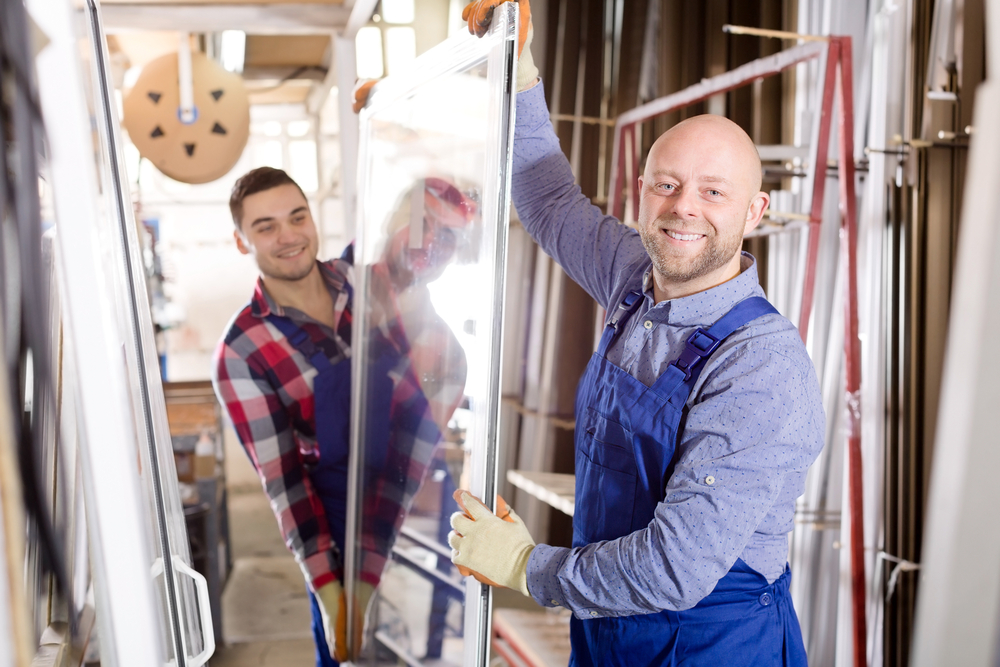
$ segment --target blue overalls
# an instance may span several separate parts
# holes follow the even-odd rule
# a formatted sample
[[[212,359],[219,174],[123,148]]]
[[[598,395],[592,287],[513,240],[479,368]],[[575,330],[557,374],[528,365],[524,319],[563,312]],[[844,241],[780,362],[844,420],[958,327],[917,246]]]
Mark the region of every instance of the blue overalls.
[[[350,447],[350,420],[351,364],[348,358],[332,364],[323,351],[312,342],[307,333],[289,319],[271,314],[266,318],[281,331],[293,346],[307,358],[317,371],[313,381],[315,432],[319,456],[308,472],[313,488],[322,502],[333,541],[343,553],[346,525],[348,462]],[[330,656],[327,647],[324,626],[316,598],[310,590],[313,635],[316,645],[316,667],[336,667],[339,663]]]
[[[420,417],[428,412],[427,398],[417,391],[394,404],[394,383],[391,376],[409,350],[405,335],[398,323],[388,328],[391,339],[376,331],[371,332],[367,359],[364,366],[367,377],[365,392],[367,404],[362,487],[370,490],[375,478],[385,478],[401,484],[400,493],[412,496],[416,491],[406,473],[411,464],[407,457],[418,435],[435,442],[440,441],[440,434],[435,425]],[[324,352],[313,343],[307,333],[287,318],[271,314],[267,318],[314,367],[317,373],[313,381],[315,428],[318,456],[309,462],[308,473],[314,489],[323,505],[332,539],[343,555],[346,542],[347,486],[350,445],[351,385],[351,363],[348,358],[332,364]],[[316,667],[336,667],[339,663],[329,655],[322,616],[315,595],[309,590],[312,619],[312,631],[316,645]],[[394,526],[381,523],[368,528],[384,536],[394,535]],[[349,246],[342,257],[353,263],[353,247]],[[351,285],[344,284],[349,296],[348,310],[353,300]],[[375,515],[364,520],[389,520]],[[402,488],[405,480],[410,486]]]
[[[673,471],[675,449],[690,392],[706,360],[726,337],[755,318],[777,311],[762,297],[751,297],[739,303],[708,330],[698,329],[687,339],[685,349],[650,388],[607,360],[606,353],[643,298],[638,292],[628,293],[607,327],[579,385],[576,403],[576,500],[573,547],[612,540],[645,528],[653,520],[655,507],[665,498],[665,487]],[[712,592],[692,609],[623,617],[571,620],[572,666],[742,666],[804,667],[807,662],[800,628],[789,593],[789,570],[769,585],[765,577],[738,559]]]

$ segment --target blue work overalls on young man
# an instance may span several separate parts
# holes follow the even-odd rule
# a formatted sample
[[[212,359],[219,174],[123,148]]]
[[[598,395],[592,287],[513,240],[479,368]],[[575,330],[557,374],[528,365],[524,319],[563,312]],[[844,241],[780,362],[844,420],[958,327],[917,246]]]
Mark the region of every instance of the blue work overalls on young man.
[[[289,319],[271,314],[266,318],[280,330],[293,346],[307,358],[317,371],[313,381],[315,428],[318,457],[311,463],[308,473],[315,492],[322,502],[333,542],[343,550],[346,528],[348,461],[350,446],[350,420],[351,364],[347,358],[332,364],[324,352],[311,341],[308,334]],[[309,591],[312,616],[312,630],[316,646],[316,667],[336,667],[339,663],[329,655],[322,618],[315,595]]]
[[[579,385],[576,406],[576,500],[573,547],[619,538],[645,528],[653,519],[657,504],[664,499],[666,485],[673,471],[676,445],[691,391],[706,360],[730,334],[760,316],[777,312],[763,297],[752,297],[739,303],[709,329],[699,329],[687,339],[685,350],[649,388],[607,359],[607,352],[643,298],[637,291],[628,294],[609,323]],[[800,627],[789,596],[789,569],[771,584],[739,558],[710,594],[691,609],[630,616],[571,620],[572,666],[592,666],[769,666],[797,667],[807,665]]]
[[[308,472],[314,491],[322,502],[332,539],[343,555],[346,532],[348,470],[350,446],[351,384],[351,361],[347,358],[332,364],[324,352],[312,342],[308,334],[288,318],[270,314],[267,318],[318,371],[313,381],[315,436],[318,451],[309,461]],[[399,327],[390,327],[391,341],[378,332],[372,332],[366,368],[366,399],[370,408],[366,412],[364,477],[363,484],[367,485],[373,477],[384,474],[398,477],[406,462],[393,457],[389,450],[390,438],[398,439],[397,449],[407,452],[405,439],[413,439],[422,428],[426,438],[429,426],[418,418],[427,411],[427,399],[420,393],[410,396],[393,411],[393,381],[390,374],[409,350],[405,335]],[[329,655],[322,616],[315,595],[309,590],[313,635],[316,645],[316,667],[336,667],[340,664]],[[347,248],[342,257],[353,264],[353,245]],[[345,283],[349,298],[347,308],[349,313],[353,300],[353,289]],[[374,526],[375,529],[390,530],[387,526]]]

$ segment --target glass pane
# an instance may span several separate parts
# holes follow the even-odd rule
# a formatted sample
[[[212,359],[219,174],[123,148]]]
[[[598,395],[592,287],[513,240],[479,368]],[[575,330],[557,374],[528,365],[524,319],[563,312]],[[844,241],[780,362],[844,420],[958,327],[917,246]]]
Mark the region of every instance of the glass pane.
[[[466,487],[484,499],[495,496],[501,310],[508,213],[516,23],[516,4],[510,3],[497,10],[492,33],[481,40],[463,34],[418,57],[412,69],[382,81],[374,90],[360,120],[358,245],[355,250],[354,408],[352,427],[353,464],[348,533],[347,578],[362,604],[373,585],[378,587],[367,617],[365,656],[376,663],[395,664],[398,656],[413,664],[487,665],[490,589],[460,575],[452,565],[446,539],[450,515],[457,509],[451,492]]]

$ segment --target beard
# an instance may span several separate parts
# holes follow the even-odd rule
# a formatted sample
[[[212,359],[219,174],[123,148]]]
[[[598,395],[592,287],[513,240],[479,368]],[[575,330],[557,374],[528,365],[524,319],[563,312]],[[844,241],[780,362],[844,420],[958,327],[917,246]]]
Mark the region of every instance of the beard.
[[[671,252],[663,237],[665,233],[660,227],[660,220],[656,220],[653,225],[640,224],[638,228],[642,242],[652,262],[655,271],[664,279],[673,283],[685,283],[705,276],[725,266],[741,248],[743,239],[741,232],[723,236],[718,235],[712,227],[706,225],[706,231],[683,230],[688,233],[705,233],[706,246],[699,254],[692,257],[680,257]]]

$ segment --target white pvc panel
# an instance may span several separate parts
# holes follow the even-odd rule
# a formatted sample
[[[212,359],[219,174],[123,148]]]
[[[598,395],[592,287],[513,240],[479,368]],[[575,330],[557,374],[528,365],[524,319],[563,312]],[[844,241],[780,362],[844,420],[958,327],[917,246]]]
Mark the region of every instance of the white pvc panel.
[[[516,5],[509,2],[496,10],[490,34],[481,39],[462,34],[417,58],[412,69],[378,83],[360,117],[358,221],[355,269],[353,364],[352,470],[346,577],[349,593],[379,583],[366,631],[366,656],[394,665],[398,656],[408,663],[487,665],[489,653],[490,590],[471,579],[463,580],[452,565],[446,539],[449,516],[458,509],[450,494],[456,488],[467,488],[491,504],[496,491],[503,295],[513,117],[513,75],[516,58]]]
[[[68,367],[67,404],[80,423],[79,446],[100,637],[102,665],[197,667],[215,650],[203,578],[189,570],[190,554],[178,490],[155,349],[143,260],[121,150],[120,130],[99,7],[94,0],[80,6],[31,0],[27,7],[51,42],[38,56],[40,96],[50,150],[48,172],[51,176]]]

